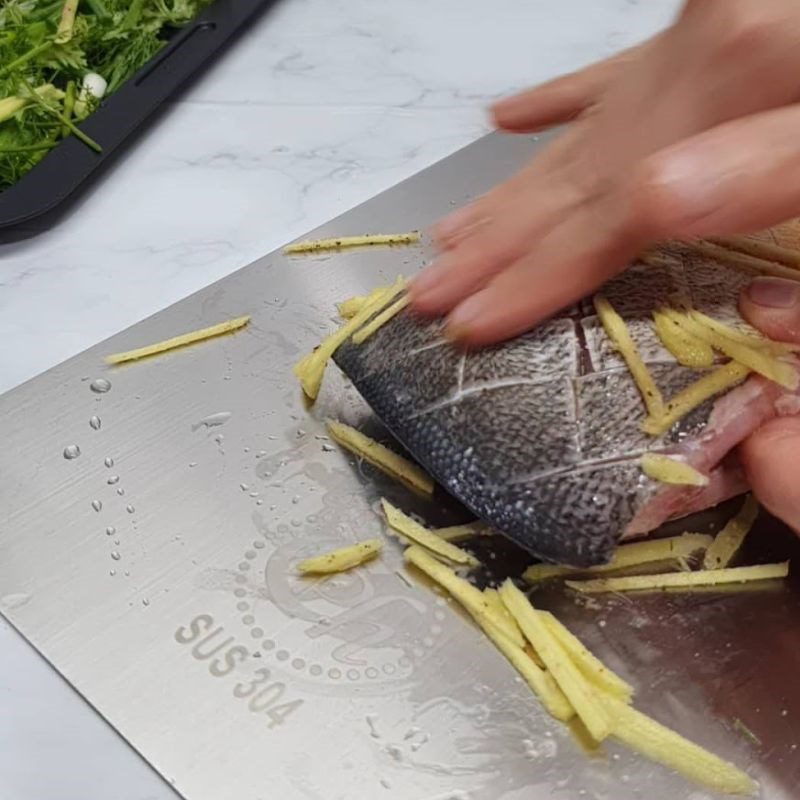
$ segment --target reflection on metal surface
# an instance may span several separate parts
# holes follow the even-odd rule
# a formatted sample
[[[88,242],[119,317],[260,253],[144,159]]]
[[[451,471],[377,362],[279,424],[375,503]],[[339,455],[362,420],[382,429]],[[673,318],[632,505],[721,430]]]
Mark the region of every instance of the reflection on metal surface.
[[[7,434],[0,460],[0,611],[189,800],[287,798],[422,800],[534,800],[548,798],[701,800],[710,796],[664,770],[610,744],[603,754],[585,752],[568,730],[547,718],[505,662],[455,608],[403,568],[400,553],[390,541],[380,560],[351,573],[312,579],[295,577],[293,564],[308,555],[381,533],[375,505],[381,496],[442,526],[463,521],[457,509],[420,500],[330,445],[324,419],[335,416],[381,439],[382,432],[348,384],[331,367],[312,413],[304,408],[289,367],[330,328],[334,302],[415,270],[430,253],[419,248],[344,252],[289,261],[275,253],[0,398]],[[800,713],[800,604],[795,583],[770,588],[575,600],[553,589],[536,595],[637,688],[641,709],[753,772],[770,800],[791,799],[800,780],[798,717]],[[528,155],[532,144],[523,138],[491,137],[320,229],[314,237],[420,227],[509,173]],[[253,320],[239,335],[108,371],[102,356],[246,312]],[[748,543],[751,561],[783,556],[794,540],[762,521]],[[519,553],[485,537],[479,544],[494,575],[526,566]],[[68,445],[79,447],[81,458],[63,458]]]

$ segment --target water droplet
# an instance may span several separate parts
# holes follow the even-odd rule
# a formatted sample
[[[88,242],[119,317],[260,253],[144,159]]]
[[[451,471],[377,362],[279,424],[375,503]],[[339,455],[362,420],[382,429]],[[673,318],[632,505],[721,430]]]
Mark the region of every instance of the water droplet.
[[[128,506],[127,504],[126,510],[129,514],[133,514],[135,511],[135,509],[133,505],[129,504]]]
[[[142,605],[146,607],[150,605],[150,602],[148,598],[143,598],[142,601]]]
[[[327,443],[323,443],[321,447],[322,451],[325,452],[331,452],[335,451],[335,447],[332,445]]]
[[[119,561],[121,557],[120,553],[117,551],[113,551],[111,554],[111,558],[116,561]]]
[[[248,491],[249,487],[246,483],[241,483],[240,485],[240,489],[244,492]]]
[[[224,436],[222,434],[218,434],[214,439],[217,444],[220,445],[222,444],[224,440]]]
[[[90,389],[94,392],[100,394],[108,392],[111,388],[111,382],[104,378],[98,378],[90,383]]]
[[[90,418],[89,423],[90,427],[94,430],[100,430],[102,424],[101,419],[95,415]]]
[[[94,499],[96,500],[92,500],[91,505],[93,509],[97,512],[99,512],[102,508],[102,503],[100,500]]]
[[[188,466],[191,468],[193,468],[197,466],[197,462],[190,462]]]
[[[110,526],[106,528],[105,532],[107,536],[113,536],[116,532],[116,528],[112,526]]]
[[[191,430],[195,431],[203,427],[208,429],[221,426],[228,422],[233,413],[226,411],[212,414],[204,418],[191,426]]]
[[[120,479],[118,475],[112,475],[106,482],[110,485],[114,485],[119,482]]]
[[[306,433],[304,429],[300,428],[299,427],[296,433],[297,438],[299,438],[303,437]]]
[[[296,495],[292,497],[291,501],[293,505],[298,505],[301,499],[300,495]]]
[[[116,575],[116,571],[115,569],[111,569],[109,572],[109,574],[112,578],[113,577]]]
[[[117,494],[120,496],[124,496],[125,494],[125,490],[121,487],[117,489]]]
[[[73,444],[66,447],[63,452],[64,459],[71,460],[76,458],[81,455],[81,450],[77,444]]]
[[[114,466],[114,462],[113,458],[109,457],[105,457],[104,464],[106,468],[110,468]]]
[[[127,569],[124,573],[125,576],[128,577],[130,576],[130,571],[127,571]]]

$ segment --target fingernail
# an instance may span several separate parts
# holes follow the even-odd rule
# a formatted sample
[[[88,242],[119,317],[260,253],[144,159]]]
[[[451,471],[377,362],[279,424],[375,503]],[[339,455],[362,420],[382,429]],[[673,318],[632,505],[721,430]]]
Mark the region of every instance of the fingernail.
[[[471,206],[467,206],[448,215],[437,222],[434,226],[433,230],[434,236],[440,239],[448,239],[453,237],[461,228],[471,215]]]
[[[435,288],[439,281],[438,271],[434,268],[437,262],[434,262],[421,272],[412,278],[409,285],[409,290],[413,299],[418,300]]]
[[[753,280],[747,288],[747,295],[750,301],[757,305],[775,309],[787,309],[797,305],[800,300],[800,284],[793,281],[778,278],[764,277]]]
[[[446,335],[450,338],[456,340],[462,338],[473,325],[476,320],[483,314],[486,309],[484,299],[480,293],[469,298],[459,305],[448,317]]]

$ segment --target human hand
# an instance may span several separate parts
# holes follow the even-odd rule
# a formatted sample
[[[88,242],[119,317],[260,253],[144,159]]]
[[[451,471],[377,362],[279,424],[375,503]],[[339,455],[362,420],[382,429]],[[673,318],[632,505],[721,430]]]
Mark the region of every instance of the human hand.
[[[596,288],[645,248],[663,239],[727,235],[765,228],[800,212],[800,8],[795,0],[688,0],[676,24],[640,47],[497,104],[492,111],[499,127],[512,131],[532,131],[566,121],[570,125],[522,171],[470,205],[441,221],[434,232],[441,254],[411,285],[412,307],[423,314],[448,314],[449,333],[469,344],[487,344],[521,333]]]
[[[749,437],[740,447],[739,453],[751,486],[757,498],[770,511],[800,534],[800,478],[798,474],[798,458],[800,454],[800,416],[784,416],[773,419]],[[740,305],[742,313],[748,321],[772,339],[800,345],[800,284],[775,278],[758,278],[742,294]]]

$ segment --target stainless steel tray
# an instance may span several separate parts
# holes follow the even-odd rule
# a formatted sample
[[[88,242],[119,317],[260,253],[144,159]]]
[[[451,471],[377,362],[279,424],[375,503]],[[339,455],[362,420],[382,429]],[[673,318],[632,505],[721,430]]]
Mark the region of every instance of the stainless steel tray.
[[[299,259],[274,253],[1,397],[4,438],[0,461],[0,604],[6,617],[183,796],[191,800],[385,798],[389,800],[507,800],[549,798],[707,798],[708,793],[614,745],[589,756],[569,731],[547,718],[504,661],[457,611],[427,587],[408,583],[396,552],[365,569],[325,581],[300,582],[290,574],[294,558],[380,531],[372,506],[382,492],[398,498],[400,490],[352,463],[323,439],[326,415],[362,422],[369,414],[332,367],[313,413],[304,408],[289,366],[330,327],[334,301],[417,268],[430,253],[407,249],[378,249]],[[540,597],[638,688],[640,708],[754,773],[768,798],[794,798],[800,777],[797,734],[800,709],[800,602],[794,581],[755,590],[609,598],[581,606],[560,592]],[[494,136],[485,139],[317,230],[319,236],[421,227],[508,174],[537,146],[531,139]],[[101,356],[245,313],[254,315],[249,329],[141,364],[107,370]],[[763,520],[750,545],[759,551],[792,549],[795,541],[778,526]],[[447,508],[427,508],[430,518],[455,519]],[[737,719],[758,737],[760,745],[743,736]],[[63,457],[72,444],[81,448],[78,458]]]

